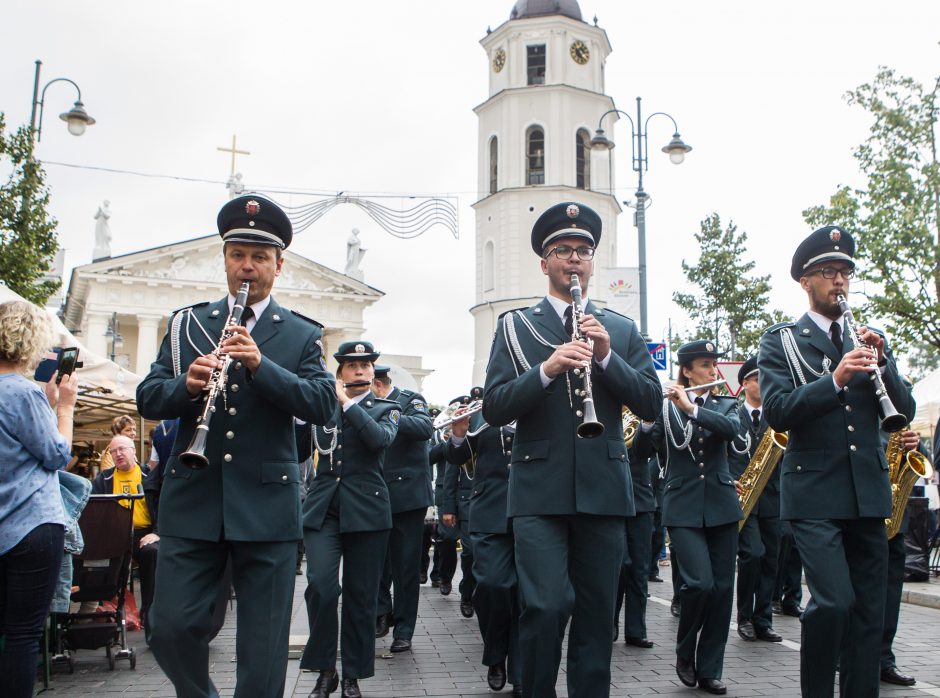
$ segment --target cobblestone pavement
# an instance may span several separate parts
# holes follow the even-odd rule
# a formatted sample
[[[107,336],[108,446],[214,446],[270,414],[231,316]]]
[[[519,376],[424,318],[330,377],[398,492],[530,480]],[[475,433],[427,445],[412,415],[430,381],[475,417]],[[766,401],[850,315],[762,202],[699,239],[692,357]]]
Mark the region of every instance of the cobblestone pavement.
[[[377,641],[376,676],[359,683],[366,698],[404,698],[420,696],[459,696],[476,698],[493,695],[486,686],[486,669],[478,663],[482,650],[476,619],[464,619],[460,614],[456,579],[452,595],[445,597],[429,585],[423,586],[412,653],[388,654],[391,635]],[[668,694],[693,697],[709,695],[683,687],[675,676],[673,647],[677,622],[669,613],[668,604],[672,594],[667,567],[664,583],[650,584],[651,595],[648,611],[649,638],[657,645],[648,651],[616,643],[613,653],[611,697],[634,697]],[[775,629],[786,638],[783,644],[745,643],[732,629],[726,652],[723,678],[729,688],[728,695],[742,697],[770,695],[783,698],[799,695],[799,620],[789,617],[775,617]],[[114,694],[137,697],[174,697],[173,689],[144,643],[142,633],[129,633],[129,643],[138,650],[137,668],[133,672],[126,661],[119,661],[115,671],[108,670],[103,650],[76,652],[74,675],[66,673],[64,667],[57,667],[47,696],[60,698],[99,697]],[[894,647],[900,669],[917,677],[917,687],[905,688],[882,685],[882,695],[890,698],[940,696],[940,610],[902,603],[899,632]],[[222,696],[232,696],[235,683],[235,612],[230,610],[225,626],[210,647],[211,675]],[[306,698],[314,686],[316,675],[300,671],[298,660],[289,661],[285,697]],[[304,578],[300,576],[295,590],[292,641],[302,640],[307,632],[303,602]],[[558,696],[567,696],[563,657],[558,686]],[[935,581],[929,587],[940,587]]]

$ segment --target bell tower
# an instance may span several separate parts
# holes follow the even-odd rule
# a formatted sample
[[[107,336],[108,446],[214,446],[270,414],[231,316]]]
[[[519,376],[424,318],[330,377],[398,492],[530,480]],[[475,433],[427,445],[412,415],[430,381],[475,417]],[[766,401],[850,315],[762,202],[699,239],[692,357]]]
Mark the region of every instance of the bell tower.
[[[482,384],[497,319],[504,311],[533,304],[546,294],[547,283],[530,245],[531,228],[540,214],[551,205],[568,200],[580,201],[597,211],[603,222],[603,235],[595,258],[594,275],[585,295],[602,303],[606,298],[601,271],[617,262],[616,221],[621,209],[614,195],[613,168],[607,151],[592,151],[589,144],[602,114],[615,106],[612,99],[604,93],[604,66],[611,49],[605,30],[583,21],[577,0],[518,0],[507,21],[481,39],[489,73],[489,97],[474,109],[478,117],[478,199],[474,205],[476,225],[476,303],[471,309],[475,325],[473,385]],[[612,114],[605,123],[609,128],[617,114]]]

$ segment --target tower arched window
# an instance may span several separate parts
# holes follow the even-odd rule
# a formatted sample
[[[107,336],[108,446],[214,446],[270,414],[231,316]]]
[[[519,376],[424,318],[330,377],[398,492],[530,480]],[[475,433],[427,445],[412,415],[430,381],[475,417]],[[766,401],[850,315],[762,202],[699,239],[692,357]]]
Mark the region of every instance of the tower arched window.
[[[545,178],[545,159],[544,155],[545,151],[545,141],[544,132],[541,127],[535,126],[527,128],[526,137],[526,185],[533,185],[544,184]]]
[[[492,194],[496,193],[498,189],[498,140],[495,135],[490,139],[489,148],[489,193]]]
[[[493,290],[495,285],[494,279],[495,275],[494,265],[495,263],[495,252],[493,240],[489,240],[484,244],[483,251],[482,278],[482,289],[484,292]]]
[[[579,129],[576,134],[576,187],[583,189],[590,189],[591,185],[590,180],[590,155],[591,151],[590,140],[590,135],[586,129]]]

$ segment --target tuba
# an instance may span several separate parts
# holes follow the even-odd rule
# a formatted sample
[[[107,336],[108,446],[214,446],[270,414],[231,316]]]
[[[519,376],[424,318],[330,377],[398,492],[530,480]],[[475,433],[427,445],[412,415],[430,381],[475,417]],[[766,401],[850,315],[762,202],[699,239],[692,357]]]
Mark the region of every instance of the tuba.
[[[786,432],[777,432],[768,426],[745,470],[737,480],[744,491],[738,496],[743,512],[743,517],[738,525],[741,530],[780,460],[787,446],[788,438]]]
[[[886,449],[886,457],[889,468],[889,478],[891,489],[891,499],[892,505],[890,518],[885,519],[888,540],[895,537],[900,530],[907,502],[914,485],[918,479],[922,477],[928,479],[932,478],[934,470],[929,460],[916,450],[904,452],[901,437],[901,432],[895,432],[890,435]]]

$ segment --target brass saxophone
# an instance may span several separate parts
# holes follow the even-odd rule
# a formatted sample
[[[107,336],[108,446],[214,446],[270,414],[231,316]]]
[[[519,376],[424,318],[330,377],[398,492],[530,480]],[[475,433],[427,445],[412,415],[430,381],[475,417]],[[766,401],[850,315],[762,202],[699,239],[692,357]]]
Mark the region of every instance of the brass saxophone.
[[[639,418],[634,415],[625,405],[622,409],[622,422],[624,443],[627,450],[631,448],[637,433],[639,426]]]
[[[912,489],[918,478],[923,477],[928,479],[933,477],[933,466],[918,450],[904,451],[900,432],[895,432],[890,435],[886,449],[886,457],[889,468],[889,476],[892,503],[891,516],[885,520],[888,539],[894,538],[900,530],[905,508]]]
[[[784,432],[777,432],[768,426],[745,470],[737,480],[744,491],[738,496],[743,512],[743,517],[739,524],[739,531],[743,526],[784,453],[788,440],[788,435]]]

